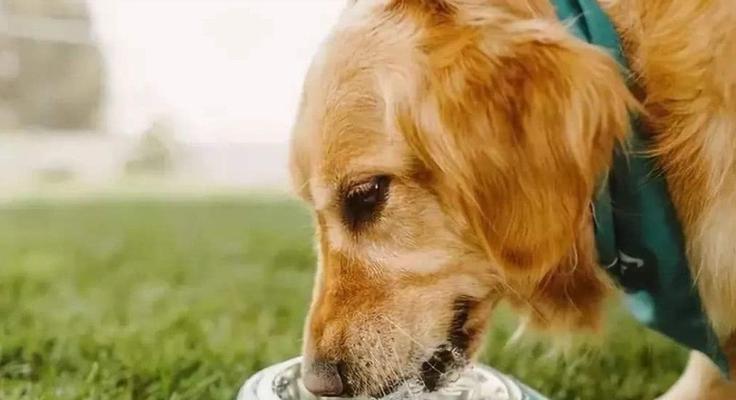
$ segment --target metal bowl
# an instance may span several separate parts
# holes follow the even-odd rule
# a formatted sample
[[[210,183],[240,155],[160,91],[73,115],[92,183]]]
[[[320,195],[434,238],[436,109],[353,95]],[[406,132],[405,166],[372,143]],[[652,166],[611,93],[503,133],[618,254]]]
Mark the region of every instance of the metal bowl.
[[[543,396],[512,378],[484,365],[476,364],[465,369],[455,382],[437,392],[429,393],[408,389],[389,396],[391,400],[493,400],[546,400]],[[322,398],[313,395],[304,388],[301,378],[301,358],[294,359],[272,366],[261,371],[249,379],[241,389],[237,400],[318,400]]]

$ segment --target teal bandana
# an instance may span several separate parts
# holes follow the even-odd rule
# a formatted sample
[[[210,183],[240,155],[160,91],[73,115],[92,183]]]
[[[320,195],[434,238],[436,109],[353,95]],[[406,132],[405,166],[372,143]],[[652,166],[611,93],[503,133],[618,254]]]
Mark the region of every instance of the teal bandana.
[[[632,117],[632,132],[625,155],[620,147],[615,150],[612,168],[594,204],[595,232],[600,262],[616,280],[626,293],[626,302],[634,315],[640,322],[686,346],[706,354],[727,373],[729,366],[702,306],[700,297],[688,266],[681,227],[669,195],[666,181],[657,169],[655,160],[645,155],[648,147],[648,137],[637,119]],[[553,0],[558,16],[576,36],[590,43],[606,49],[617,61],[628,76],[628,66],[613,24],[595,0]]]

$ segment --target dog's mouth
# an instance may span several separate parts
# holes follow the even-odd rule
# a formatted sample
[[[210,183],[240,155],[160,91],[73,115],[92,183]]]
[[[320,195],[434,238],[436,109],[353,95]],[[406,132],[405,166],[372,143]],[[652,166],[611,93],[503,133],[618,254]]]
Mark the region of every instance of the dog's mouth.
[[[458,349],[447,346],[442,346],[435,351],[430,359],[422,363],[420,371],[420,380],[426,391],[432,392],[437,390],[458,379],[461,372],[467,364],[467,358],[464,353]]]
[[[454,316],[448,332],[447,342],[437,347],[427,360],[422,362],[418,372],[418,376],[410,377],[409,376],[389,381],[379,391],[372,393],[370,397],[379,398],[402,391],[421,392],[433,392],[458,380],[469,363],[468,349],[473,333],[466,329],[470,313],[477,302],[469,298],[460,298],[454,302]]]
[[[468,365],[468,348],[473,334],[466,329],[470,314],[477,302],[472,299],[463,297],[456,300],[453,307],[454,315],[448,334],[448,344],[439,346],[428,360],[423,363],[420,370],[420,378],[427,391],[434,391],[441,387],[458,379],[462,370]]]

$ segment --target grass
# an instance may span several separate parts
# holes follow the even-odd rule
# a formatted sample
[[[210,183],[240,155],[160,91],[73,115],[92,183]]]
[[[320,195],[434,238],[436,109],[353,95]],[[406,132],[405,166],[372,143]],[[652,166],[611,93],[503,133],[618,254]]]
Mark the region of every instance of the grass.
[[[35,202],[16,203],[0,211],[0,399],[233,399],[240,385],[250,374],[272,363],[298,355],[302,322],[308,303],[315,257],[312,250],[310,217],[304,210],[289,201],[239,198],[169,202],[137,200],[53,203]],[[554,399],[652,399],[676,379],[687,354],[669,342],[635,325],[621,311],[612,312],[610,332],[598,350],[578,348],[562,358],[551,354],[549,342],[525,339],[511,346],[507,341],[515,326],[513,313],[505,309],[495,315],[487,347],[480,359],[517,376]]]

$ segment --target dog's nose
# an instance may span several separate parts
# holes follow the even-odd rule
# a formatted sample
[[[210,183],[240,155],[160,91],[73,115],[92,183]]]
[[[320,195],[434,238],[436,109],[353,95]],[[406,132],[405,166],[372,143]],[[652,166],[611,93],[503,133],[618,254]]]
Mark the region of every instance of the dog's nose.
[[[343,377],[337,363],[316,360],[305,364],[303,371],[303,382],[306,389],[315,395],[325,397],[337,397],[343,395],[346,387],[343,381]]]

